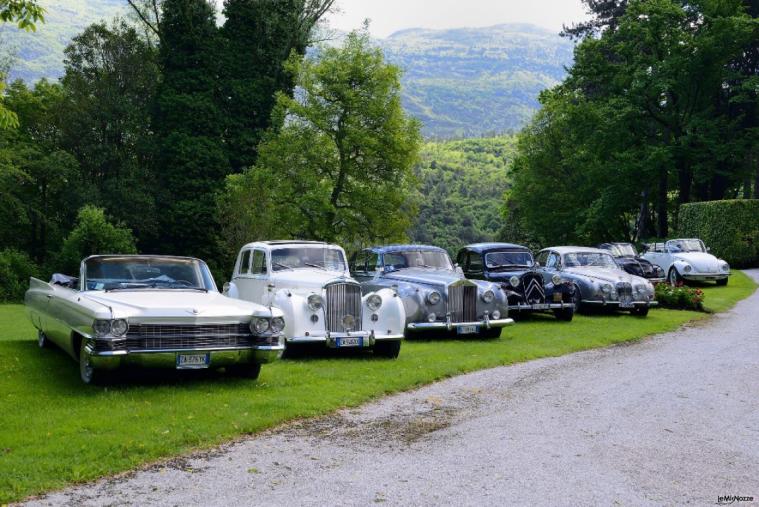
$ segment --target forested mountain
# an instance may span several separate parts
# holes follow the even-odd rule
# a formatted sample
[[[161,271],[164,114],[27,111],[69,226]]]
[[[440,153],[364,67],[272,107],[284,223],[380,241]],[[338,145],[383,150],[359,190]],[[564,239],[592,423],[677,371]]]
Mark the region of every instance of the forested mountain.
[[[517,130],[525,124],[538,106],[537,98],[540,91],[555,85],[565,76],[564,66],[570,64],[572,57],[572,44],[556,34],[530,25],[509,24],[483,28],[466,28],[443,30],[409,29],[375,41],[384,49],[387,60],[402,67],[403,104],[408,111],[423,122],[423,135],[435,138],[461,138]],[[0,45],[5,53],[15,53],[16,58],[10,73],[11,80],[19,78],[31,83],[43,77],[56,78],[63,74],[63,50],[70,40],[92,22],[130,14],[126,0],[42,0],[41,4],[47,9],[46,23],[39,26],[37,32],[23,32],[10,25],[0,27]]]
[[[404,104],[409,112],[423,122],[423,134],[430,137],[456,138],[480,136],[520,129],[538,108],[538,93],[557,84],[565,77],[564,67],[572,62],[572,44],[556,34],[534,26],[521,24],[505,24],[486,28],[465,28],[445,30],[412,29],[398,32],[379,42],[384,49],[388,60],[400,66],[405,71],[402,79]]]
[[[467,243],[496,240],[503,225],[501,214],[503,195],[509,185],[506,169],[513,157],[516,141],[511,135],[490,138],[435,142],[426,143],[421,152],[421,161],[416,171],[419,182],[419,191],[423,197],[420,201],[419,215],[410,235],[414,242],[438,245],[454,253],[457,248]]]

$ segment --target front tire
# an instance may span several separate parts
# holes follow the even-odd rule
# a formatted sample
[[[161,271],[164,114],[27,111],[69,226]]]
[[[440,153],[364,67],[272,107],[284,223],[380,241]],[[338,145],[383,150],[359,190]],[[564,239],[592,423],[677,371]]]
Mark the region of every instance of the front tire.
[[[42,330],[38,330],[38,347],[42,349],[47,348],[51,345],[50,344],[49,340]]]
[[[390,359],[394,359],[398,357],[400,351],[401,345],[401,340],[393,340],[391,341],[381,341],[375,342],[373,350],[376,356],[382,357]]]
[[[500,337],[502,332],[502,328],[490,328],[484,330],[480,332],[480,336],[483,338],[490,339],[495,339]],[[511,318],[513,319],[513,315]]]
[[[242,364],[237,364],[227,367],[227,371],[233,375],[245,378],[254,380],[258,378],[260,374],[261,368],[261,363],[244,363]]]
[[[103,382],[105,378],[105,373],[96,369],[91,362],[91,356],[86,347],[86,340],[82,339],[80,344],[79,353],[80,379],[81,377],[82,382],[88,385],[98,384]]]
[[[649,311],[649,307],[647,306],[635,306],[631,311],[631,315],[637,316],[640,317],[645,317],[648,315]]]
[[[670,285],[675,286],[679,285],[682,283],[683,279],[679,273],[678,273],[676,268],[672,267],[669,272],[668,275],[668,281]]]
[[[575,309],[571,307],[567,308],[557,309],[554,312],[555,317],[559,320],[567,322],[571,322],[575,313]]]
[[[716,285],[719,286],[726,286],[728,283],[728,278],[724,278],[726,279],[722,279],[716,280]]]
[[[574,287],[574,293],[572,297],[572,301],[574,304],[574,313],[580,313],[582,309],[582,298],[581,293],[579,288],[576,284]]]

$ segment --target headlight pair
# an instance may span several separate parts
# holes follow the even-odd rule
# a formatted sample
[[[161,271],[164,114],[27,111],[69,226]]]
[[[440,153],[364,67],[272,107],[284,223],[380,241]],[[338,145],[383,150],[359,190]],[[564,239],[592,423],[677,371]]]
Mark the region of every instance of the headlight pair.
[[[251,319],[250,328],[253,333],[259,335],[266,333],[268,331],[274,333],[279,333],[285,328],[285,320],[281,317],[268,318],[264,317],[255,317]]]
[[[112,336],[119,337],[125,335],[128,330],[128,322],[124,319],[107,320],[105,319],[99,319],[94,321],[93,325],[93,329],[96,337]]]

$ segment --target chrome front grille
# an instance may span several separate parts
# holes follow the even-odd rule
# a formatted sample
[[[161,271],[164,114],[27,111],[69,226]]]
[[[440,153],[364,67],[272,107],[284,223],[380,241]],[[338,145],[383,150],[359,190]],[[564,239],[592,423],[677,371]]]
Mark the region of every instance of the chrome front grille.
[[[452,285],[448,287],[448,311],[451,317],[451,321],[455,323],[462,322],[473,322],[477,320],[477,308],[476,310],[478,288],[474,285]]]
[[[238,323],[234,324],[200,325],[131,324],[125,339],[114,343],[115,347],[111,348],[106,341],[96,340],[96,350],[176,350],[202,348],[249,347],[257,343],[247,323]]]
[[[543,284],[543,279],[541,275],[536,273],[527,273],[522,276],[521,282],[524,292],[525,302],[529,304],[541,304],[545,303],[545,292]]]
[[[620,301],[632,301],[633,297],[632,292],[632,284],[624,282],[619,282],[616,287],[618,297]]]
[[[360,331],[362,327],[361,300],[361,289],[358,284],[348,283],[334,283],[326,286],[325,313],[327,331],[333,332]]]

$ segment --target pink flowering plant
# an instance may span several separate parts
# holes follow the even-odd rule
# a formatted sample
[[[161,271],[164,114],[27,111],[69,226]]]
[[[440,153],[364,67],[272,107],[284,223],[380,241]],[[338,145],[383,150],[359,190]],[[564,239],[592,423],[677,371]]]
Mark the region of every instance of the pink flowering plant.
[[[656,299],[661,307],[667,308],[700,311],[704,311],[704,293],[702,289],[687,287],[681,283],[676,286],[673,286],[667,283],[660,283],[655,286]]]

